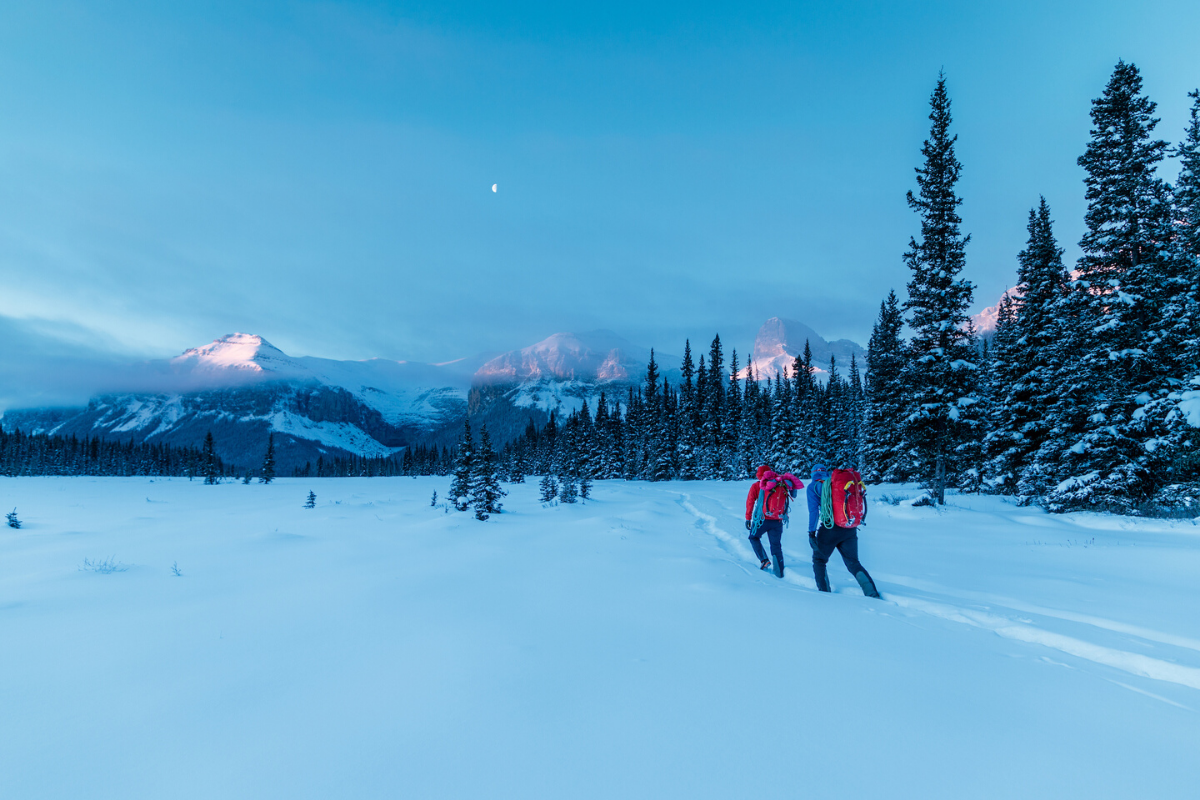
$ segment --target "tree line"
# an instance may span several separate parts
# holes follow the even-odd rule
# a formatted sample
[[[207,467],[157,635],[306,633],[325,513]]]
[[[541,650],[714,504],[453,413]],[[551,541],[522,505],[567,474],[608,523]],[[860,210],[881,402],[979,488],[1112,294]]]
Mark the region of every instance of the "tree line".
[[[8,476],[159,476],[212,478],[233,477],[235,473],[213,451],[210,439],[204,447],[176,446],[168,444],[135,444],[132,439],[126,442],[91,437],[82,439],[75,436],[24,433],[18,429],[11,432],[6,431],[0,425],[0,474]]]

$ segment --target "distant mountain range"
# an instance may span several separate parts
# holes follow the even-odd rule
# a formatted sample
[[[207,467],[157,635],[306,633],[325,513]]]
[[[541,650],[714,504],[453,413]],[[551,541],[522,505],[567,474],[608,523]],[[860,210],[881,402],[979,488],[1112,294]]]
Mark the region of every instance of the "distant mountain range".
[[[85,407],[7,410],[0,419],[6,429],[112,439],[196,445],[212,430],[220,457],[245,470],[260,465],[269,433],[275,435],[278,467],[283,474],[319,457],[386,456],[413,444],[449,445],[456,439],[467,416],[476,424],[487,424],[496,443],[517,437],[531,420],[542,425],[553,411],[564,415],[606,392],[623,400],[629,386],[640,384],[651,350],[634,345],[608,330],[578,334],[560,333],[523,349],[437,364],[384,360],[346,361],[287,355],[258,335],[235,333],[147,368],[156,378],[156,389],[109,392],[93,398]],[[851,352],[862,358],[862,348],[846,340],[828,343],[803,323],[775,318],[765,322],[757,337],[753,357],[756,373],[764,378],[789,365],[809,340],[816,363],[827,367],[830,354],[848,366]],[[673,383],[679,381],[679,356],[656,353],[662,374]]]

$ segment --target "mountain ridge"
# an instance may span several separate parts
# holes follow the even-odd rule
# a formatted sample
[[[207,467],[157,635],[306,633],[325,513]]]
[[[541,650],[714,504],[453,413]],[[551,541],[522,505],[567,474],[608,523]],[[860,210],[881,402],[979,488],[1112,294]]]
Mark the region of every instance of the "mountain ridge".
[[[219,454],[227,463],[249,470],[258,466],[268,436],[275,434],[279,468],[284,472],[320,457],[388,456],[415,444],[452,445],[465,418],[488,425],[497,444],[517,437],[530,421],[543,425],[553,412],[563,417],[607,391],[623,401],[626,388],[640,385],[652,350],[631,343],[608,329],[578,333],[556,333],[528,347],[499,354],[485,354],[434,364],[384,359],[349,361],[288,355],[260,335],[236,332],[147,367],[161,382],[155,389],[112,390],[93,396],[86,406],[6,410],[0,417],[6,428],[18,427],[27,432],[196,445],[212,429]],[[785,359],[790,366],[796,333],[807,335],[818,353],[828,344],[805,324],[773,318],[762,329],[755,348],[755,365]],[[679,357],[655,352],[662,377],[673,384],[680,380]]]

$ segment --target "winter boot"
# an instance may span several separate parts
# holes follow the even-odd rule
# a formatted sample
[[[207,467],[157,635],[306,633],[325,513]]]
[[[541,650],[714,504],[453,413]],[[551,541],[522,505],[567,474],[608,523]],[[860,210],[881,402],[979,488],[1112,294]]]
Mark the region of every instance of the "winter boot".
[[[880,596],[870,576],[864,571],[860,571],[854,575],[864,594],[869,597],[879,599]]]
[[[771,567],[771,561],[768,559],[762,559],[761,562],[760,569],[765,571]]]
[[[774,573],[777,577],[782,579],[784,575],[784,564],[782,558],[777,558],[774,569]]]

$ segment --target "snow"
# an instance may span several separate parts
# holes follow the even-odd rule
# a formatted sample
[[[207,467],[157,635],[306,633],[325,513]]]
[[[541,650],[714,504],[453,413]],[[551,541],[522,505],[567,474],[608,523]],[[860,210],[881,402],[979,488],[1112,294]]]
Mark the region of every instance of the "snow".
[[[306,440],[318,442],[329,447],[338,448],[370,458],[379,457],[386,457],[402,450],[402,448],[390,448],[381,444],[356,426],[349,423],[341,423],[326,421],[316,422],[302,415],[276,409],[268,418],[272,430]]]
[[[1200,528],[1189,521],[1156,521],[1087,513],[1052,516],[993,497],[951,496],[943,509],[875,502],[861,536],[861,557],[884,593],[884,601],[865,599],[836,557],[829,565],[835,594],[815,592],[801,524],[784,533],[789,572],[783,582],[757,570],[741,524],[746,484],[598,482],[586,505],[542,507],[535,482],[510,487],[503,514],[485,523],[429,505],[430,492],[444,494],[449,479],[282,479],[269,486],[140,479],[0,479],[0,507],[16,507],[25,527],[0,530],[0,708],[0,796],[28,798],[487,797],[780,798],[859,795],[898,798],[1185,797],[1200,779],[1200,625],[1194,576],[1200,571]],[[873,496],[916,497],[915,487],[873,487]],[[85,559],[119,571],[82,570]],[[317,508],[301,508],[311,489]]]
[[[1200,390],[1190,390],[1179,393],[1179,398],[1178,409],[1183,415],[1188,425],[1192,427],[1200,427]]]

